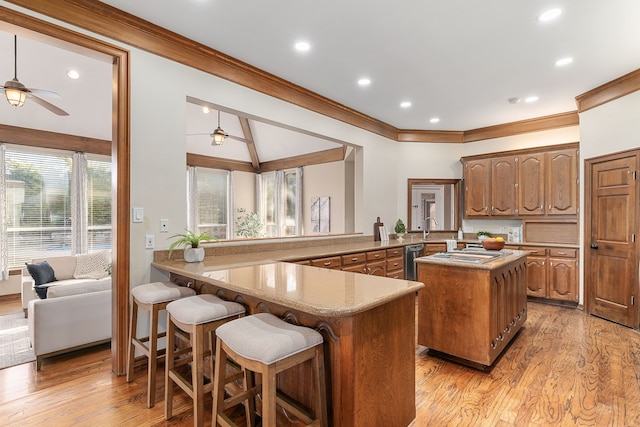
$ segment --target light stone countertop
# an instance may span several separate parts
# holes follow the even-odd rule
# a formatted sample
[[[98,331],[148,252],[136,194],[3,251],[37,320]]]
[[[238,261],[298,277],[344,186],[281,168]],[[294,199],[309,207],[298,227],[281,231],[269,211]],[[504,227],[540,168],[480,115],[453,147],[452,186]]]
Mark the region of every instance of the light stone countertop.
[[[314,267],[284,262],[275,262],[249,263],[245,265],[224,266],[207,259],[198,263],[187,263],[183,261],[165,261],[151,263],[157,269],[178,274],[257,298],[311,314],[326,317],[343,317],[366,311],[408,294],[415,293],[424,287],[423,283]]]
[[[527,251],[504,249],[500,251],[503,255],[483,263],[476,263],[464,261],[460,261],[453,258],[447,258],[439,257],[438,254],[416,258],[415,263],[432,264],[462,268],[491,270],[502,266],[516,260],[526,256],[531,252]],[[479,248],[478,252],[482,252],[484,250]],[[464,251],[460,251],[460,254],[464,254]]]

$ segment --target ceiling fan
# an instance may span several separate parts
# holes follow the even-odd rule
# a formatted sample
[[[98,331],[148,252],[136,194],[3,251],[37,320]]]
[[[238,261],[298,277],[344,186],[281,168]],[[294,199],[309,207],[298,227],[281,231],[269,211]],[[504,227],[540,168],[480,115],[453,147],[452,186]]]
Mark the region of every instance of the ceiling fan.
[[[5,94],[6,98],[10,105],[19,107],[23,106],[27,98],[31,99],[36,103],[57,115],[62,116],[68,116],[69,114],[65,111],[43,99],[39,96],[47,96],[61,99],[60,95],[54,92],[40,89],[30,88],[27,87],[18,80],[17,75],[17,36],[14,34],[14,78],[5,82],[4,86],[0,86],[0,90]]]
[[[212,139],[212,145],[219,146],[223,144],[226,138],[234,139],[246,143],[250,143],[250,141],[244,138],[227,134],[220,126],[220,109],[217,113],[218,115],[218,125],[216,129],[211,133],[201,133],[187,134],[187,136],[191,136],[206,135],[210,136]]]

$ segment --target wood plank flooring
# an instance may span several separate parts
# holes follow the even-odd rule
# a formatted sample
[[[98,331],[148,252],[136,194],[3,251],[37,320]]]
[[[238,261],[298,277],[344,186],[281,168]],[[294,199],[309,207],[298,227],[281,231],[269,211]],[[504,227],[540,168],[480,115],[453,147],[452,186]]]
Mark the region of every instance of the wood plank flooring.
[[[424,346],[416,348],[416,394],[417,416],[412,426],[640,426],[640,335],[636,331],[596,317],[588,316],[578,310],[530,302],[528,318],[523,329],[492,369],[484,372],[430,356]],[[36,372],[33,363],[0,370],[0,426],[7,426],[189,426],[193,424],[191,402],[181,392],[176,392],[175,417],[169,421],[164,420],[163,383],[161,369],[158,376],[158,402],[153,409],[146,408],[146,380],[144,367],[136,368],[136,378],[131,384],[111,373],[109,345],[45,360],[42,371]],[[205,407],[208,412],[211,406],[209,397]]]

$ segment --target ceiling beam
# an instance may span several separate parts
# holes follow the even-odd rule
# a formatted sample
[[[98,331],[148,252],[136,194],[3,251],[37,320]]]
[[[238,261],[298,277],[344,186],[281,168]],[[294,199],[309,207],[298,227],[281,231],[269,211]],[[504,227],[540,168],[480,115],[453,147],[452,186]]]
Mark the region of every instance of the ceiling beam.
[[[19,145],[31,146],[74,151],[110,156],[112,143],[110,140],[103,140],[81,136],[72,135],[34,129],[18,127],[9,125],[0,124],[0,133],[2,142]]]
[[[240,123],[247,146],[251,160],[252,165],[255,169],[260,170],[260,164],[257,152],[250,125],[248,119],[244,117],[239,117]]]
[[[251,163],[242,161],[214,157],[191,153],[186,153],[186,161],[187,165],[199,167],[204,167],[214,169],[249,172],[254,173],[259,173],[260,171],[254,168]]]
[[[265,162],[261,163],[261,172],[268,172],[312,165],[340,161],[344,160],[346,151],[346,147],[343,146],[338,148],[326,150],[318,152]]]

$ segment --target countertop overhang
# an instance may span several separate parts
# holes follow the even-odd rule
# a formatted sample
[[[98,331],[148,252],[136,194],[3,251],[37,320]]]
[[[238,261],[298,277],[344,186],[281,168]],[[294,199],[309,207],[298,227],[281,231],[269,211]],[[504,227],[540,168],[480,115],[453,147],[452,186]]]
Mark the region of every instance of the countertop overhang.
[[[152,266],[160,270],[187,277],[217,286],[322,317],[342,317],[363,312],[409,294],[417,292],[424,287],[424,283],[308,266],[293,263],[264,261],[242,265],[222,265],[214,259],[205,259],[202,263],[189,263],[182,261],[171,261],[153,262]]]

